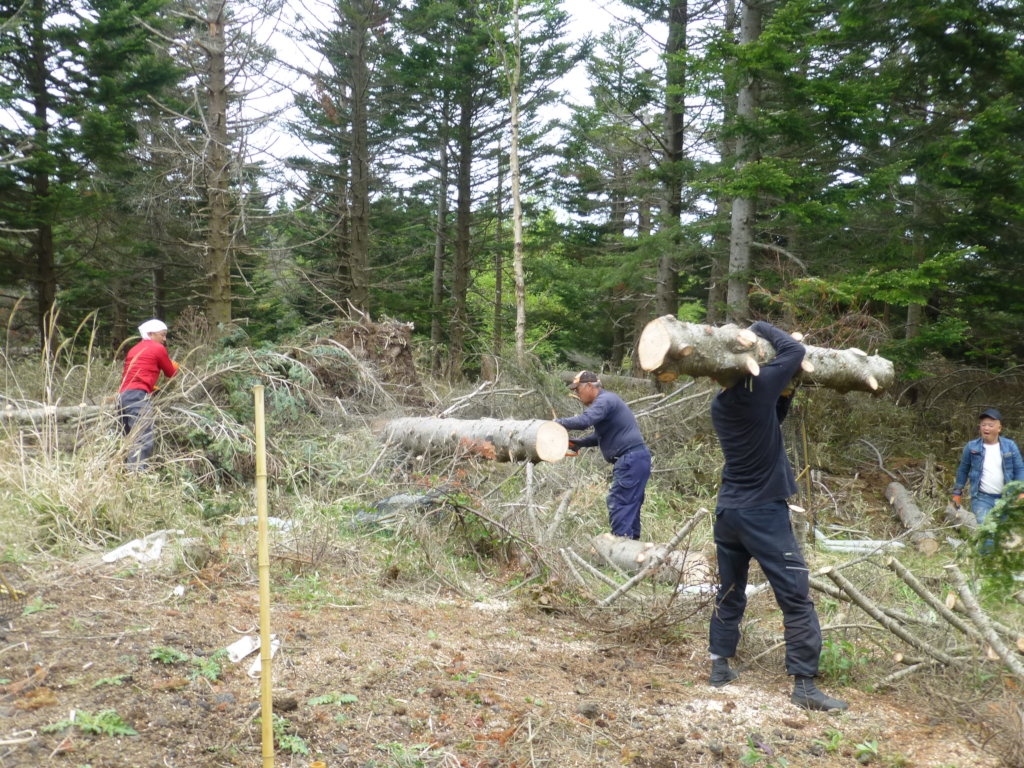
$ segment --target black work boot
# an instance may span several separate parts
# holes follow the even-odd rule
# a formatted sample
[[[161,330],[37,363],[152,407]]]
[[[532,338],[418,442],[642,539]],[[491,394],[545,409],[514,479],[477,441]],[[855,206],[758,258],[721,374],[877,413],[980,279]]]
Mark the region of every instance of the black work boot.
[[[721,687],[726,685],[738,678],[738,673],[731,669],[729,665],[728,659],[724,658],[712,659],[712,667],[708,682],[713,687]]]
[[[846,710],[848,706],[847,702],[830,697],[818,689],[812,677],[796,676],[794,689],[791,699],[792,703],[804,709],[821,711]]]

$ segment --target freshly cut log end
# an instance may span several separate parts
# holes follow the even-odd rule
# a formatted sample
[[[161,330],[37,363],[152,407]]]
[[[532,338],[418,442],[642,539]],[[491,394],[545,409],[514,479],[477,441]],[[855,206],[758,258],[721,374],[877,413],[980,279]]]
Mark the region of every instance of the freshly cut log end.
[[[547,421],[540,425],[537,431],[535,448],[537,456],[541,461],[555,463],[564,458],[569,446],[569,438],[566,429],[553,421]]]
[[[642,369],[646,371],[654,371],[663,365],[671,349],[672,339],[664,318],[656,318],[647,324],[643,331],[637,347],[639,361]]]
[[[748,373],[752,376],[758,376],[760,372],[760,367],[756,360],[752,357],[748,357],[745,362],[745,366]]]
[[[806,373],[813,373],[815,369],[814,365],[810,362],[805,359],[801,363],[801,369]]]
[[[666,371],[657,375],[657,380],[666,383],[670,383],[678,378],[678,374],[672,371]]]
[[[756,344],[758,338],[757,335],[748,329],[741,329],[736,335],[736,340],[742,348],[748,348]]]

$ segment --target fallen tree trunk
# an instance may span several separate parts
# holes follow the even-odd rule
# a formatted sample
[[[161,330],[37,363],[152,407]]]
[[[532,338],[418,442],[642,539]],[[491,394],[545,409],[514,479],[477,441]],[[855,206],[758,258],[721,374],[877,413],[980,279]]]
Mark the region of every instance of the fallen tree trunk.
[[[683,374],[695,377],[709,376],[724,386],[730,386],[748,375],[757,376],[761,365],[774,359],[775,351],[771,344],[750,331],[734,325],[715,327],[681,322],[670,314],[653,320],[644,328],[638,344],[638,356],[641,367],[656,374],[660,381],[671,381]],[[895,374],[892,362],[877,355],[870,355],[856,348],[841,350],[805,345],[806,353],[802,366],[802,381],[841,392],[856,391],[879,392],[894,383]]]
[[[939,548],[939,543],[934,534],[928,527],[929,519],[920,509],[909,492],[901,483],[893,482],[887,486],[886,497],[906,529],[910,532],[909,537],[919,551],[929,556],[933,555]]]
[[[417,418],[410,417],[390,421],[385,428],[384,436],[387,441],[401,445],[411,451],[422,454],[463,452],[499,461],[557,462],[564,457],[568,448],[568,433],[562,426],[552,421],[536,420],[519,421],[490,419],[466,420],[427,417]]]
[[[0,410],[0,424],[38,424],[47,421],[65,421],[75,418],[90,416],[97,414],[104,410],[103,406],[82,404],[77,406],[46,406],[29,409],[8,409]]]
[[[608,562],[625,573],[636,573],[645,567],[652,560],[658,561],[650,577],[658,581],[677,583],[684,585],[707,583],[713,581],[709,565],[702,554],[676,550],[665,545],[638,541],[605,533],[594,537],[591,541],[591,558],[597,562]]]

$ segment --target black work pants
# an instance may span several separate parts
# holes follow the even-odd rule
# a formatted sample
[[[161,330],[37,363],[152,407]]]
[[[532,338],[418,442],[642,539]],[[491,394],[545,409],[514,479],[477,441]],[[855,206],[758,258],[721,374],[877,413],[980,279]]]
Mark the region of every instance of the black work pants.
[[[787,674],[816,677],[821,649],[821,632],[814,604],[809,597],[809,572],[794,536],[786,502],[780,501],[749,509],[717,509],[714,531],[720,578],[720,586],[710,624],[710,652],[725,658],[734,657],[739,639],[739,629],[746,605],[746,590],[750,559],[756,559],[770,583],[783,616]]]

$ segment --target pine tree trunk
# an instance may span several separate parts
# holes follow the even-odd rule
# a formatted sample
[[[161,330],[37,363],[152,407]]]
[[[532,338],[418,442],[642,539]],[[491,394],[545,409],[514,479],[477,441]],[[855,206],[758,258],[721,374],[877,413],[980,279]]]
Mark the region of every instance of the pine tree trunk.
[[[431,373],[436,376],[440,375],[442,368],[442,318],[444,302],[444,291],[443,293],[448,206],[448,189],[449,179],[447,122],[448,110],[446,105],[443,111],[441,130],[438,139],[438,168],[439,168],[436,223],[431,301]]]
[[[749,319],[749,304],[748,293],[756,202],[752,195],[744,195],[733,198],[731,214],[731,230],[727,295],[727,319],[742,323]],[[760,97],[759,81],[752,73],[738,91],[736,112],[738,120],[748,124],[754,121]],[[744,4],[740,27],[740,45],[750,45],[760,38],[763,15],[761,6],[756,3]],[[749,134],[742,132],[736,138],[736,172],[741,173],[747,164],[756,161],[758,155],[754,141]]]
[[[351,16],[353,46],[350,54],[352,71],[351,102],[351,156],[350,167],[351,241],[350,261],[348,272],[350,283],[347,296],[356,310],[366,315],[370,309],[369,278],[369,219],[370,213],[369,188],[370,184],[368,108],[367,103],[370,77],[367,59],[367,47],[369,32],[367,25],[367,12],[361,7],[362,3],[356,3]]]
[[[472,92],[464,88],[459,106],[457,173],[456,183],[457,187],[456,235],[451,298],[452,304],[452,313],[449,331],[449,350],[448,373],[452,379],[461,379],[465,339],[468,325],[467,298],[471,266],[471,252],[470,230],[472,203],[473,119],[474,113]]]
[[[208,36],[206,42],[208,55],[206,124],[209,132],[206,159],[206,177],[208,210],[206,254],[207,294],[206,301],[207,317],[212,327],[231,322],[230,242],[228,193],[229,173],[227,112],[228,94],[226,79],[226,49],[225,30],[226,0],[210,0],[208,8]]]
[[[418,454],[457,453],[501,461],[557,462],[563,459],[568,448],[568,433],[562,426],[552,421],[537,420],[519,421],[490,419],[466,420],[425,417],[421,418],[410,417],[389,421],[384,431],[385,439]]]

